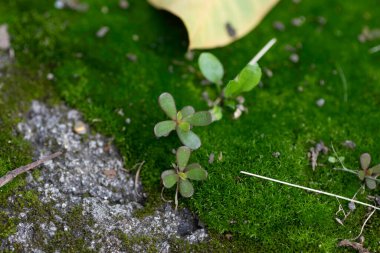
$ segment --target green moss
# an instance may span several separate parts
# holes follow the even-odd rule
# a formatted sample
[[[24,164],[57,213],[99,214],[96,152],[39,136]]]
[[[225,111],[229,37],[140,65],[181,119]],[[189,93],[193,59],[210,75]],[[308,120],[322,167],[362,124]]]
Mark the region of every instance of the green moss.
[[[379,42],[359,43],[357,37],[364,26],[379,27],[380,21],[375,16],[380,11],[378,3],[351,0],[342,2],[303,1],[298,5],[288,1],[282,1],[252,33],[230,46],[212,51],[225,63],[226,80],[232,78],[269,39],[276,36],[279,42],[260,62],[261,66],[271,69],[275,76],[263,78],[264,87],[245,95],[250,112],[237,121],[231,120],[226,114],[223,120],[205,128],[196,129],[203,142],[202,148],[194,153],[194,159],[206,166],[210,176],[208,181],[196,185],[194,198],[184,202],[196,212],[214,234],[233,233],[233,241],[224,243],[238,249],[261,251],[335,251],[338,238],[348,238],[359,232],[366,211],[360,206],[343,228],[333,220],[338,204],[334,199],[243,176],[238,171],[245,170],[351,197],[361,184],[354,176],[332,170],[324,157],[320,158],[322,165],[314,173],[308,164],[306,155],[313,141],[324,140],[326,144],[333,142],[340,154],[346,157],[346,165],[357,169],[359,155],[363,152],[370,152],[375,162],[380,163],[380,143],[377,139],[380,98],[378,54],[368,54],[368,49]],[[180,21],[166,13],[151,8],[145,1],[131,0],[131,8],[126,11],[119,9],[116,2],[110,3],[99,0],[88,1],[91,7],[87,13],[56,10],[42,2],[21,0],[6,0],[0,7],[0,22],[8,21],[11,33],[16,35],[13,42],[20,64],[31,65],[32,79],[20,83],[26,89],[16,92],[18,98],[33,90],[38,93],[27,97],[35,97],[43,93],[37,84],[31,89],[25,85],[33,82],[39,67],[54,72],[56,79],[52,86],[68,104],[82,111],[94,129],[113,137],[128,167],[142,160],[147,161],[141,174],[145,189],[151,192],[160,192],[159,174],[175,159],[170,150],[181,145],[175,136],[157,140],[153,134],[153,125],[164,117],[157,104],[158,95],[166,90],[174,95],[179,107],[191,104],[198,110],[207,108],[201,97],[203,88],[199,74],[189,72],[188,67],[197,67],[195,62],[186,62],[183,57],[186,47],[186,32]],[[375,216],[365,231],[366,245],[374,251],[380,250],[377,243],[380,233],[378,229],[379,219]],[[6,171],[25,161],[9,158],[8,145],[0,155]],[[288,44],[299,47],[300,62],[295,64],[288,60],[290,53],[284,49]],[[336,65],[342,68],[348,81],[348,101],[344,101],[344,89],[340,78],[336,71]],[[356,141],[357,149],[353,151],[346,150],[339,145],[346,139]],[[223,152],[223,159],[207,166],[208,154]],[[110,26],[110,32],[102,39],[96,38],[95,32],[103,25]],[[274,31],[271,23],[280,19],[287,27],[284,32]],[[306,22],[300,27],[292,27],[291,18],[305,16]],[[10,137],[15,121],[8,121],[8,130],[2,137],[2,143]],[[128,52],[138,55],[138,62],[132,63],[125,56]],[[316,106],[314,101],[323,97],[327,103],[321,108]],[[319,25],[317,16],[325,16],[327,25]],[[107,3],[109,14],[102,14],[99,9]],[[271,156],[276,150],[282,154],[278,159]],[[140,41],[131,40],[134,34],[139,35]],[[124,118],[117,113],[120,108],[125,112]],[[124,123],[126,118],[131,118],[131,124]],[[299,85],[303,87],[304,92],[298,92]],[[172,65],[173,73],[167,70]],[[179,60],[184,65],[176,65]],[[25,152],[20,152],[25,159]]]
[[[4,212],[0,212],[0,239],[4,239],[6,238],[10,235],[16,232],[16,219],[14,218],[9,218],[9,216]]]

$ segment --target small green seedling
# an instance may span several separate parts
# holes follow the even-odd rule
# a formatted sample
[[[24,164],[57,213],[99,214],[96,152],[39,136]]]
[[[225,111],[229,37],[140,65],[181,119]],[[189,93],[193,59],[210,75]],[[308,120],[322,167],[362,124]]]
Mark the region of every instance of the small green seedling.
[[[201,54],[198,60],[199,67],[202,73],[207,80],[215,84],[220,95],[212,104],[213,108],[209,111],[212,113],[214,120],[220,120],[222,117],[222,107],[225,106],[232,108],[235,112],[235,118],[237,113],[239,117],[244,108],[238,97],[242,95],[242,93],[250,91],[258,85],[261,79],[262,74],[261,69],[257,63],[249,64],[242,69],[235,79],[228,82],[222,90],[223,84],[222,80],[224,73],[224,69],[222,64],[217,57],[210,53],[206,52]]]
[[[203,53],[199,56],[198,63],[201,72],[208,81],[216,85],[217,90],[219,94],[215,101],[211,101],[207,96],[208,104],[213,108],[209,111],[212,113],[213,120],[220,120],[222,117],[223,107],[228,107],[234,110],[234,118],[236,119],[241,116],[242,112],[247,111],[243,104],[244,100],[242,94],[250,91],[258,85],[262,76],[262,72],[260,67],[257,63],[260,58],[271,48],[276,41],[276,39],[271,39],[264,47],[240,72],[235,79],[231,80],[223,87],[223,83],[224,69],[222,64],[217,57],[212,54],[207,52]]]
[[[165,170],[161,175],[162,182],[165,188],[170,188],[176,185],[175,204],[177,210],[178,203],[178,191],[183,197],[188,198],[192,196],[194,192],[193,186],[190,180],[207,180],[207,171],[201,167],[198,163],[194,163],[187,165],[191,154],[191,149],[185,146],[181,146],[176,152],[176,161],[177,163],[173,165],[174,169],[169,170]]]
[[[334,157],[329,157],[329,161],[333,163],[337,161],[341,164],[342,168],[334,168],[335,170],[339,170],[351,173],[357,175],[361,181],[365,181],[366,186],[371,190],[376,188],[377,184],[380,181],[376,178],[380,175],[380,164],[377,165],[371,168],[369,168],[371,162],[371,158],[370,154],[366,153],[364,153],[360,156],[360,160],[361,170],[357,170],[349,169],[344,166],[342,157],[339,157],[335,150],[333,146],[332,147],[332,148],[335,154],[335,159],[331,159]]]
[[[362,181],[365,180],[366,186],[370,189],[375,189],[377,185],[377,181],[376,179],[377,177],[380,173],[380,164],[377,165],[371,168],[369,168],[370,162],[371,162],[371,158],[370,154],[366,153],[365,153],[360,156],[360,157],[361,170],[358,171],[358,176]]]
[[[198,149],[201,145],[201,141],[199,137],[192,131],[192,126],[206,126],[212,123],[212,118],[211,113],[207,111],[195,112],[194,108],[190,106],[186,106],[181,110],[177,112],[177,111],[174,99],[170,93],[164,93],[159,96],[158,102],[162,109],[170,119],[170,120],[163,121],[156,124],[154,128],[154,132],[157,137],[165,137],[169,135],[175,129],[181,142],[186,146],[194,150]]]

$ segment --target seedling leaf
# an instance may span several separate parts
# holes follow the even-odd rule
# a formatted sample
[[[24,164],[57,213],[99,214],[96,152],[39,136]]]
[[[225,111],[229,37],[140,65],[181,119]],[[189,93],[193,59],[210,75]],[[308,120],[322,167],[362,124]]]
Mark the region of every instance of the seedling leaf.
[[[239,74],[237,78],[237,80],[230,80],[226,87],[224,93],[226,97],[233,97],[238,95],[242,93],[243,92],[247,92],[251,90],[255,87],[257,86],[260,81],[262,74],[261,69],[257,63],[252,65],[247,65]]]
[[[190,123],[191,125],[198,126],[206,126],[212,123],[212,117],[210,112],[206,111],[200,111],[202,112],[197,112],[190,116],[184,119],[185,121]]]
[[[176,119],[176,116],[177,112],[175,103],[174,99],[171,94],[167,93],[162,93],[159,97],[159,104],[164,112],[168,115],[167,116],[174,120]]]
[[[194,190],[193,186],[189,180],[180,180],[179,185],[179,191],[180,193],[183,197],[188,198],[192,196],[194,192]]]
[[[362,170],[361,169],[358,173],[358,176],[360,180],[364,180],[365,176],[365,172]]]
[[[161,175],[162,180],[165,188],[170,188],[176,184],[178,182],[179,178],[175,171],[176,170],[165,170]]]
[[[181,146],[183,147],[178,148],[177,153],[176,151],[177,164],[180,170],[183,171],[187,165],[191,154],[191,149],[185,146]]]
[[[380,164],[377,165],[371,168],[372,169],[372,173],[376,174],[380,174]]]
[[[198,149],[201,145],[201,141],[197,135],[193,132],[191,130],[186,132],[182,130],[179,128],[177,128],[177,133],[179,138],[184,145],[194,150]]]
[[[195,111],[193,107],[191,106],[186,106],[180,111],[181,113],[183,118],[185,118],[195,113]]]
[[[207,80],[218,85],[221,85],[221,81],[223,77],[224,73],[224,71],[223,66],[217,57],[216,58],[213,54],[206,52],[202,53],[198,59],[198,63],[201,71]]]
[[[207,171],[204,169],[199,165],[198,166],[200,167],[195,167],[188,169],[186,173],[187,177],[188,178],[192,180],[203,180],[207,179]]]
[[[377,188],[376,187],[376,181],[373,179],[367,177],[365,182],[366,182],[367,187],[372,190],[373,189]]]
[[[170,132],[174,130],[176,126],[176,122],[171,120],[167,120],[169,121],[163,121],[156,124],[154,128],[154,132],[156,136],[156,137],[160,137],[167,136],[171,133]]]
[[[371,157],[370,154],[366,153],[362,154],[360,157],[360,161],[362,169],[364,170],[368,169],[369,166],[371,161]]]

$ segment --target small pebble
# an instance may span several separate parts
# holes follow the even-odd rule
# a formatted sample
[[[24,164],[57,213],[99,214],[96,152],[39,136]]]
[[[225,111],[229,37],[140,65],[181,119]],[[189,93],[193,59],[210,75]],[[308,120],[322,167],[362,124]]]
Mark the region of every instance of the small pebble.
[[[87,128],[84,122],[80,121],[76,121],[74,127],[74,129],[75,133],[80,134],[86,134],[87,132]]]
[[[50,81],[54,79],[54,74],[50,73],[48,73],[47,76],[47,80],[51,80]]]
[[[129,6],[130,6],[128,1],[126,0],[120,0],[119,2],[119,6],[121,9],[125,9],[124,10],[129,8]]]
[[[102,27],[97,31],[96,35],[98,38],[102,38],[106,36],[106,35],[109,31],[109,27],[105,26]]]
[[[302,26],[304,23],[306,19],[304,16],[300,16],[302,17],[293,18],[291,22],[293,26],[298,27]]]
[[[298,54],[294,53],[292,54],[291,54],[289,58],[291,62],[296,63],[300,62],[299,61],[299,58]]]
[[[126,56],[128,60],[130,60],[132,62],[136,62],[138,59],[137,55],[130,53],[129,52]]]
[[[325,103],[325,99],[321,98],[316,101],[316,105],[319,107],[323,107]]]
[[[351,149],[355,149],[356,147],[356,143],[350,140],[347,140],[343,142],[342,145],[347,148]]]
[[[126,118],[125,122],[127,123],[125,124],[130,124],[131,123],[131,119],[130,118]]]
[[[352,211],[356,209],[355,203],[353,202],[349,202],[348,206],[351,211]]]
[[[59,0],[55,1],[54,7],[57,9],[63,9],[65,6],[63,1]]]
[[[285,30],[285,26],[282,22],[278,21],[275,21],[273,24],[273,28],[279,31],[283,31]]]

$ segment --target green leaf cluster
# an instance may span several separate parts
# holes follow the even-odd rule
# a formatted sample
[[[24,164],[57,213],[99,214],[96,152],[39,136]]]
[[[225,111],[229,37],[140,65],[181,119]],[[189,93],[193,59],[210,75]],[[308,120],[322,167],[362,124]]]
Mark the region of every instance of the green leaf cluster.
[[[171,132],[175,130],[181,142],[188,147],[194,150],[198,149],[201,145],[201,141],[199,137],[192,131],[193,126],[206,126],[212,123],[212,117],[210,112],[206,111],[196,112],[192,106],[185,106],[181,111],[177,111],[174,99],[170,93],[164,93],[159,96],[158,102],[162,109],[170,119],[170,120],[163,121],[156,124],[154,128],[154,132],[157,137],[163,137],[168,136]]]
[[[200,55],[198,59],[198,64],[201,72],[206,79],[212,83],[216,84],[217,89],[221,92],[220,100],[224,101],[220,104],[223,104],[234,109],[236,104],[234,99],[239,96],[243,93],[250,91],[258,85],[260,81],[262,76],[262,72],[260,67],[257,63],[253,64],[249,64],[244,67],[234,80],[230,80],[225,86],[222,91],[223,82],[222,81],[224,73],[224,69],[222,64],[217,57],[210,53],[206,52]],[[218,120],[222,118],[222,108],[218,104],[213,106],[215,107],[211,110],[214,120]]]
[[[204,169],[197,163],[188,164],[192,150],[198,149],[201,145],[201,139],[191,130],[195,126],[206,126],[212,123],[212,117],[210,112],[206,111],[196,112],[192,106],[186,106],[179,111],[177,111],[175,101],[172,95],[166,92],[160,95],[158,101],[161,108],[169,118],[169,120],[162,121],[156,124],[154,128],[154,132],[157,137],[161,137],[168,136],[171,132],[175,130],[181,142],[185,145],[177,149],[176,154],[176,163],[173,169],[162,171],[161,178],[165,188],[171,188],[175,185],[177,185],[175,197],[175,204],[177,210],[178,202],[178,192],[184,197],[188,198],[192,196],[194,192],[194,188],[190,180],[207,180],[207,171]]]
[[[377,178],[380,174],[380,164],[377,165],[373,167],[369,168],[371,162],[371,158],[370,154],[366,153],[365,153],[360,156],[361,171],[360,169],[358,172],[358,176],[360,180],[365,181],[367,187],[372,190],[376,188],[378,181],[377,183]]]
[[[194,192],[193,184],[189,180],[196,180],[198,181],[207,179],[207,171],[201,167],[198,163],[194,163],[187,165],[191,154],[191,149],[185,146],[183,146],[177,149],[176,156],[177,163],[173,169],[169,170],[165,170],[161,175],[162,181],[165,188],[170,188],[177,184],[179,192],[182,196],[187,198],[192,196]]]

